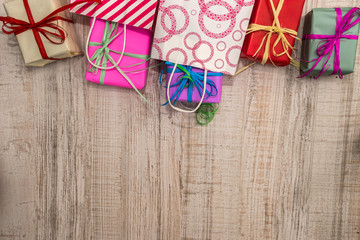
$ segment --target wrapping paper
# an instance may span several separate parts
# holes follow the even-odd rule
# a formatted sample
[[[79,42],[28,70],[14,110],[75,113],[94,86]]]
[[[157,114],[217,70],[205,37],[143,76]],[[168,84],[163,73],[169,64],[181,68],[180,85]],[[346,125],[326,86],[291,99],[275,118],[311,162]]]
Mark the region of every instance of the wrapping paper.
[[[242,1],[230,0],[216,0],[212,1],[198,0],[162,0],[160,1],[152,51],[152,58],[163,60],[184,65],[188,65],[200,68],[231,75],[235,74],[241,50],[249,20],[252,11],[254,0],[246,0]]]
[[[73,24],[63,21],[58,21],[58,25],[65,30],[68,35],[67,36],[63,44],[54,44],[41,35],[41,38],[49,57],[62,59],[82,54],[81,48],[79,46],[77,36]],[[55,60],[42,59],[40,52],[32,31],[28,30],[20,34],[16,35],[26,66],[43,66]],[[28,0],[31,11],[35,21],[39,21],[55,10],[62,6],[66,5],[66,1],[56,0]],[[12,0],[3,4],[8,16],[25,21],[29,21],[22,0]],[[70,18],[68,12],[63,12],[58,15],[66,18]],[[51,31],[48,27],[43,29]]]
[[[304,35],[311,34],[334,35],[336,30],[336,13],[334,8],[316,8],[306,15],[304,29]],[[354,68],[358,41],[344,38],[340,42],[340,67],[343,75],[353,73]],[[310,61],[318,57],[316,50],[322,39],[308,39],[303,41],[302,58],[304,61],[301,62],[301,72],[307,72],[314,66],[315,62]],[[327,57],[324,57],[320,63],[315,68],[310,74],[309,76],[315,76],[319,74],[326,61]],[[334,67],[335,51],[334,51],[329,61],[330,66],[324,73],[325,75],[329,75],[333,73]],[[359,35],[360,24],[359,23],[346,32],[347,35]],[[341,8],[343,17],[352,8]]]
[[[282,28],[286,28],[291,29],[297,31],[298,29],[305,0],[286,0],[281,11],[280,10],[279,19]],[[254,56],[260,45],[264,37],[268,32],[262,31],[259,31],[248,34],[245,39],[241,55],[242,58],[247,58],[253,61],[257,62],[261,62],[264,55],[264,48],[262,48],[258,55]],[[251,18],[250,23],[258,24],[267,26],[271,26],[273,24],[274,18],[273,12],[270,4],[270,0],[257,0],[255,3],[253,13]],[[272,50],[270,50],[270,58],[267,62],[269,64],[273,64],[273,63],[277,66],[286,66],[290,64],[290,58],[285,54],[279,57],[274,57]],[[271,40],[271,44],[270,48],[272,49],[275,41],[279,34],[273,34]],[[295,38],[285,35],[290,44],[294,47]],[[284,50],[281,44],[278,44],[275,49],[277,53],[285,51]],[[277,8],[279,0],[272,0]],[[288,50],[290,56],[292,54],[292,50],[290,49]],[[271,63],[270,59],[273,61]]]
[[[150,51],[152,35],[152,31],[135,27],[127,26],[126,41],[126,47],[124,52],[128,53],[146,55],[150,55]],[[129,71],[134,71],[136,72],[126,73],[126,74],[131,80],[137,89],[141,89],[145,86],[147,74],[148,61],[144,61],[144,60],[127,56],[124,55],[119,65],[122,70],[126,72]],[[109,70],[98,70],[93,73],[89,71],[86,74],[86,79],[89,81],[100,84],[101,72],[106,71],[103,84],[127,88],[133,88],[120,73],[116,68]],[[90,38],[90,42],[97,42],[101,44],[106,23],[106,21],[97,19]],[[123,50],[124,38],[123,33],[108,45],[109,49],[120,52]],[[89,56],[91,57],[100,46],[89,46]],[[111,57],[117,62],[119,60],[120,54],[110,52]],[[118,33],[122,31],[124,25],[120,24],[119,25]],[[132,67],[123,67],[140,63],[142,64]],[[112,66],[109,61],[107,67]],[[89,68],[92,67],[88,62]],[[141,69],[143,71],[136,71]]]
[[[151,29],[153,25],[154,19],[155,14],[157,6],[157,0],[103,0],[101,4],[93,3],[89,3],[81,4],[75,7],[70,10],[71,12],[88,16],[92,17],[96,16],[98,18],[102,19],[121,23],[129,25],[143,28],[147,29]],[[70,2],[75,2],[79,0],[70,0]]]
[[[217,94],[214,96],[210,96],[208,98],[206,94],[205,97],[203,101],[203,103],[220,103],[221,99],[222,92],[222,88],[223,76],[208,76],[207,78],[215,83],[217,90]],[[201,96],[199,92],[196,88],[193,88],[192,95],[192,102],[197,103],[201,102]],[[178,99],[178,101],[184,102],[188,102],[188,96],[189,88],[184,88],[184,89],[181,93]],[[174,75],[172,79],[171,80],[171,84],[173,84],[177,82],[177,80],[181,78],[185,74],[182,72],[178,72],[180,73],[174,73]],[[173,67],[174,66],[167,66],[167,81],[169,81]],[[179,87],[175,86],[177,87],[171,87],[169,91],[169,93],[170,97],[174,95]],[[204,70],[197,68],[192,68],[192,71],[196,73],[204,73]],[[207,89],[210,91],[209,85],[207,85]],[[201,88],[201,92],[202,94],[202,90]]]

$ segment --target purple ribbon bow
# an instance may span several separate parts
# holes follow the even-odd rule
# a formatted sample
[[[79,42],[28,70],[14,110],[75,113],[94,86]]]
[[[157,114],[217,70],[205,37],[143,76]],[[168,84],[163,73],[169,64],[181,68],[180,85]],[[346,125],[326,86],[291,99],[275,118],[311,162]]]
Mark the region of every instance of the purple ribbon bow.
[[[343,34],[347,31],[353,27],[360,22],[360,8],[352,8],[342,19],[342,12],[340,8],[335,8],[337,16],[337,20],[336,29],[335,35],[323,35],[313,34],[305,35],[303,39],[324,39],[319,44],[317,49],[317,53],[319,57],[309,62],[316,62],[312,68],[300,77],[305,77],[309,75],[322,60],[326,56],[328,55],[328,57],[322,68],[321,72],[315,77],[315,79],[319,78],[331,65],[327,65],[331,57],[333,52],[335,51],[334,69],[332,75],[337,75],[337,73],[342,80],[343,76],[340,66],[340,45],[341,39],[346,39],[357,40],[359,36],[355,35],[349,35]]]

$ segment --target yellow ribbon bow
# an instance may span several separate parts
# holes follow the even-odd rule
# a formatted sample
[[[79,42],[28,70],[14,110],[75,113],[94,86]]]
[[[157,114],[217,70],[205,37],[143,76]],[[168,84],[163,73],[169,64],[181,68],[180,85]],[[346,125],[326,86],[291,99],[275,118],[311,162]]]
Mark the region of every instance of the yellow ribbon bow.
[[[274,17],[274,20],[272,26],[267,26],[256,24],[250,24],[246,34],[249,34],[258,31],[264,31],[268,32],[263,38],[259,48],[253,56],[254,58],[259,54],[265,43],[265,48],[263,57],[261,62],[264,66],[269,59],[275,67],[276,66],[270,57],[270,50],[271,38],[273,34],[279,34],[273,46],[272,50],[274,57],[279,57],[286,54],[292,61],[292,58],[289,53],[289,49],[293,50],[293,46],[289,42],[285,36],[286,34],[298,40],[301,40],[297,36],[297,31],[290,29],[286,28],[282,28],[279,19],[279,15],[282,9],[285,0],[280,0],[276,10],[274,5],[273,0],[269,0],[270,2]],[[281,42],[284,51],[280,53],[276,53],[275,47]]]

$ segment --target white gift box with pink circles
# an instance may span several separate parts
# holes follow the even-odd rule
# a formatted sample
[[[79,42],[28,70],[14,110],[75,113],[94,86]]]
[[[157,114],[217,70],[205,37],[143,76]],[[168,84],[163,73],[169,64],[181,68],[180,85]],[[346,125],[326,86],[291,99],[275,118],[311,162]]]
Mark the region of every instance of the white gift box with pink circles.
[[[191,66],[231,75],[235,74],[241,51],[242,46],[255,0],[160,0],[151,57],[154,58],[179,64]]]

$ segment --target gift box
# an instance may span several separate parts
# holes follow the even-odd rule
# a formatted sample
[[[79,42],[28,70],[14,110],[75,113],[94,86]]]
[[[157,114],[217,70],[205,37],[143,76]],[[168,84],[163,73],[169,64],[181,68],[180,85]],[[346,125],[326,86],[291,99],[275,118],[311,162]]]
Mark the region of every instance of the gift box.
[[[175,103],[175,102],[179,101],[184,102],[190,102],[199,103],[201,100],[204,88],[204,70],[198,68],[187,66],[177,65],[174,73],[172,79],[171,76],[174,68],[174,64],[167,62],[166,65],[167,78],[167,82],[171,81],[170,84],[169,94],[171,101]],[[221,99],[222,88],[223,74],[209,71],[207,73],[206,93],[204,98],[203,103],[220,103]]]
[[[70,9],[71,12],[88,16],[93,17],[99,18],[105,20],[117,22],[133,26],[148,29],[152,29],[155,14],[157,6],[157,0],[102,0],[101,4],[95,3],[89,3],[81,4],[75,7]],[[70,2],[76,2],[82,0],[70,0]]]
[[[212,71],[231,75],[235,74],[241,50],[249,20],[253,8],[254,0],[246,1],[235,1],[231,0],[221,1],[175,0],[164,0],[159,2],[159,7],[155,32],[151,56],[153,58],[171,62],[183,65],[187,65]]]
[[[250,22],[249,29],[254,26],[253,30],[246,35],[241,55],[242,58],[247,58],[253,61],[272,64],[278,66],[286,66],[290,64],[290,58],[295,41],[296,33],[298,29],[305,0],[257,0],[255,3],[253,13]],[[287,30],[282,41],[276,42],[279,36],[279,34],[275,32],[271,32],[273,25],[283,30]],[[274,10],[280,10],[278,17],[280,27],[276,22],[274,16]],[[268,36],[270,38],[269,47],[266,46]],[[274,51],[278,54],[282,56],[275,56]],[[274,9],[270,6],[273,2]],[[282,42],[286,45],[285,50]]]
[[[359,25],[360,12],[358,8],[315,8],[305,16],[304,35],[302,54],[301,71],[309,76],[318,76],[322,74],[328,75],[333,74],[338,74],[341,76],[347,74],[352,73],[354,69],[360,24]],[[336,36],[342,36],[337,39],[339,45],[336,47]],[[348,20],[347,24],[342,21]],[[357,20],[353,21],[355,17]]]
[[[90,37],[88,52],[92,62],[96,62],[103,67],[110,67],[114,65],[109,59],[104,58],[105,51],[108,51],[112,59],[117,63],[121,57],[125,40],[125,48],[122,59],[119,63],[119,67],[108,70],[97,69],[90,64],[86,76],[86,80],[99,84],[115,86],[127,88],[134,88],[129,83],[125,76],[132,81],[132,82],[137,89],[141,89],[145,86],[147,74],[147,70],[150,57],[150,51],[152,36],[152,31],[130,26],[126,26],[126,40],[124,37],[124,25],[99,19],[95,19],[93,30]],[[117,37],[112,39],[112,37],[118,35]]]
[[[43,66],[55,60],[71,57],[82,54],[82,52],[79,46],[75,30],[73,24],[67,21],[57,20],[51,23],[53,28],[57,24],[60,30],[66,35],[63,44],[57,44],[62,42],[55,37],[48,35],[49,39],[46,38],[43,34],[35,33],[35,30],[29,29],[16,34],[16,37],[18,42],[24,59],[27,66]],[[50,14],[50,13],[63,6],[62,1],[52,0],[28,0],[29,8],[32,16],[35,22],[38,22]],[[12,17],[16,20],[21,20],[25,22],[29,22],[29,17],[24,6],[24,0],[13,0],[8,2],[4,3],[4,7],[7,13],[8,17]],[[48,25],[40,28],[42,29],[56,34],[59,33],[52,28],[47,27]],[[69,14],[65,12],[62,12],[57,15],[69,19]],[[45,53],[41,53],[40,48],[41,44]],[[48,59],[44,59],[44,55],[47,55]],[[0,19],[5,22],[8,20],[4,18],[4,20]],[[38,34],[38,40],[35,34]]]

